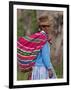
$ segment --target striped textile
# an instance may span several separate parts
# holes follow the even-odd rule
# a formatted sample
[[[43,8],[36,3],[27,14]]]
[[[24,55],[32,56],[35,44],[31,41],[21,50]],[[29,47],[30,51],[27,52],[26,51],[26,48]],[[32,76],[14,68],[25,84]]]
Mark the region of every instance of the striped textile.
[[[44,45],[47,41],[47,36],[44,34],[40,32],[39,32],[37,33],[36,33],[32,35],[23,37],[19,37],[17,43],[17,51],[18,65],[19,69],[23,71],[24,70],[32,68],[35,64],[35,60],[37,56],[37,54],[38,54],[40,50]]]

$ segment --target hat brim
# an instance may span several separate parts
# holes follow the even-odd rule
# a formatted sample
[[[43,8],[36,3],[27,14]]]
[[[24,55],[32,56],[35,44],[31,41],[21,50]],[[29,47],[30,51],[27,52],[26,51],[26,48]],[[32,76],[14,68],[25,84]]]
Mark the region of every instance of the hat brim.
[[[40,26],[45,25],[49,26],[51,25],[47,22],[40,22],[39,24]]]

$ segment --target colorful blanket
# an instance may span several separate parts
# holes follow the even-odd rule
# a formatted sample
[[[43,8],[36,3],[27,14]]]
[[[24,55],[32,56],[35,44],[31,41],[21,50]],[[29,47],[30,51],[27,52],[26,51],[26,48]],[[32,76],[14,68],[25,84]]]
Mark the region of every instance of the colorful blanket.
[[[44,45],[47,41],[47,36],[41,32],[37,32],[39,33],[36,33],[32,35],[23,37],[19,37],[17,43],[17,56],[18,62],[18,66],[21,71],[26,70],[32,68],[35,64],[35,59],[36,59],[38,54],[40,50]]]

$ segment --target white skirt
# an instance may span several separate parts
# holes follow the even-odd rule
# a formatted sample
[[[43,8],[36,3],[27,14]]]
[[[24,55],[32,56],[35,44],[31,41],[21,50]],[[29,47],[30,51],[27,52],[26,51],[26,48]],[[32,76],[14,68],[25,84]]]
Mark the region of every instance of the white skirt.
[[[33,68],[32,75],[31,79],[34,80],[47,79],[49,79],[48,70],[45,70],[47,69],[43,66],[36,66]],[[56,77],[56,75],[53,68],[52,69],[53,73],[53,77],[51,77],[55,79]]]

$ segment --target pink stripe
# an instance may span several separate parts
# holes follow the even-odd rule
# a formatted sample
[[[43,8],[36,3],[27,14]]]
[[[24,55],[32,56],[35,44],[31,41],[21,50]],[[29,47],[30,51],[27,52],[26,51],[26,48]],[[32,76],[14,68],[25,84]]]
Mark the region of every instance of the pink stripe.
[[[29,48],[28,49],[24,47],[19,44],[17,44],[17,47],[23,50],[32,52],[34,50]]]
[[[18,66],[22,68],[26,68],[31,66],[31,67],[35,65],[35,62],[31,62],[30,64],[22,64],[18,63]]]
[[[21,46],[26,49],[29,50],[33,50],[34,48],[37,44],[36,42],[36,44],[32,43],[33,44],[29,43],[28,43],[24,45],[23,45],[19,42],[17,42],[17,45]],[[29,44],[29,45],[28,46],[28,44]]]
[[[21,37],[17,40],[24,46],[27,45],[29,43],[30,46],[32,44],[37,45],[37,43],[35,42],[31,42],[27,40],[23,37]],[[38,33],[32,35],[29,37],[34,37],[32,38],[36,40],[36,38],[41,39],[39,43],[42,42],[44,41],[42,40],[45,40],[44,43],[46,40],[46,36],[40,33],[39,35],[35,35]]]
[[[33,50],[37,50],[41,49],[41,48],[45,43],[46,42],[42,42],[36,45],[32,44],[27,46],[27,49],[26,47],[21,45],[18,43],[17,46],[19,48],[26,51],[31,51],[32,53]],[[31,47],[32,47],[32,48],[31,49]],[[37,48],[38,47],[40,48]]]
[[[28,42],[30,44],[38,44],[35,42],[31,42],[24,38],[25,37],[20,37],[18,41],[24,46],[26,44],[27,46]]]
[[[46,36],[41,33],[36,33],[30,36],[30,37],[35,39],[36,41],[36,38],[41,39],[40,42],[41,43],[31,42],[22,37],[21,36],[18,40],[17,47],[23,50],[33,52],[31,51],[37,50],[42,48],[42,47],[46,42]],[[43,40],[45,41],[42,41]]]
[[[31,69],[32,67],[31,66],[27,68],[22,68],[20,67],[18,68],[22,71]]]
[[[27,60],[21,59],[18,57],[17,56],[18,60],[23,61],[32,61],[34,60],[29,60],[25,59]]]
[[[46,35],[43,34],[39,32],[37,33],[36,33],[30,36],[30,38],[36,38],[45,40],[46,39]]]

